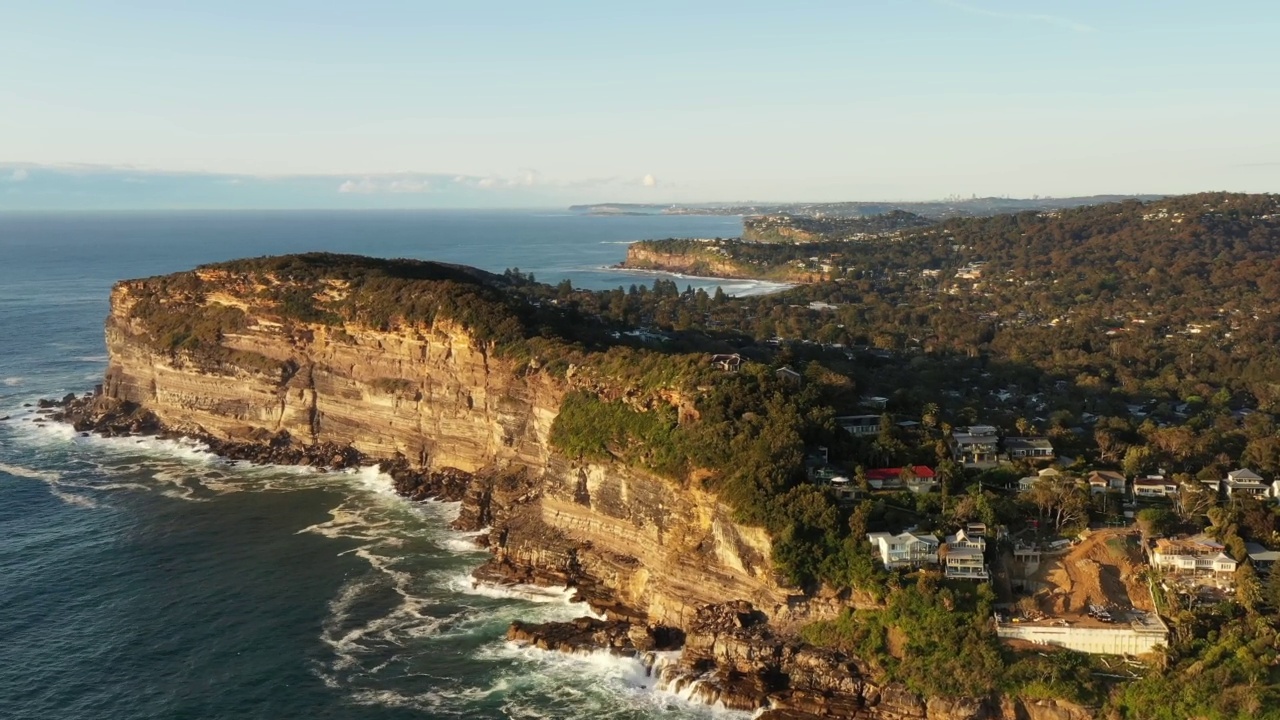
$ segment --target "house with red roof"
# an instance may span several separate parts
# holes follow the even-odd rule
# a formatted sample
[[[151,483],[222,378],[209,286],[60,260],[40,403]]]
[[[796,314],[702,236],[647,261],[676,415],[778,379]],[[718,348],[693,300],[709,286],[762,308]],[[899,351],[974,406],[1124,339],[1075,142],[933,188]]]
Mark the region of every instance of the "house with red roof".
[[[904,468],[900,467],[871,469],[866,471],[868,483],[873,489],[895,489],[906,488],[916,492],[929,492],[937,487],[936,474],[932,468],[917,465],[908,467],[909,472],[904,473]]]

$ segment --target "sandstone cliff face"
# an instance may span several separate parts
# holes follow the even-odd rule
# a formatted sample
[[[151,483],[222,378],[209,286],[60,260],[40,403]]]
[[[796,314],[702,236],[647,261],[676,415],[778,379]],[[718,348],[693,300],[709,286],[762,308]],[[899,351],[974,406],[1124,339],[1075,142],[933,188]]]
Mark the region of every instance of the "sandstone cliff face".
[[[753,272],[752,266],[744,265],[729,258],[709,251],[703,252],[680,253],[657,250],[643,243],[634,243],[628,247],[627,257],[622,264],[624,268],[650,270],[698,276],[732,279],[765,279],[758,268]],[[767,274],[767,279],[788,282],[810,283],[823,280],[822,274],[793,269],[775,269]]]
[[[627,256],[622,265],[627,268],[652,270],[709,277],[738,278],[746,278],[750,275],[735,262],[723,257],[718,257],[708,253],[688,253],[680,254],[655,250],[636,242],[628,247]]]
[[[769,565],[770,545],[763,531],[734,524],[726,508],[704,493],[623,465],[577,464],[555,454],[548,442],[551,425],[572,382],[518,369],[490,352],[456,324],[440,322],[429,328],[382,330],[349,326],[339,329],[318,324],[279,324],[247,294],[209,293],[205,303],[239,306],[248,316],[246,327],[223,335],[221,346],[270,362],[208,364],[186,354],[161,351],[147,337],[147,326],[129,313],[144,287],[135,281],[116,286],[106,332],[110,363],[103,392],[110,398],[138,403],[156,414],[167,428],[238,441],[263,439],[284,431],[301,443],[350,445],[372,460],[401,456],[422,469],[456,468],[469,472],[499,468],[521,468],[534,480],[483,520],[501,520],[494,534],[496,560],[513,576],[548,582],[567,580],[596,587],[598,597],[667,625],[681,626],[699,604],[744,598],[784,619],[793,616],[786,593],[773,581]]]

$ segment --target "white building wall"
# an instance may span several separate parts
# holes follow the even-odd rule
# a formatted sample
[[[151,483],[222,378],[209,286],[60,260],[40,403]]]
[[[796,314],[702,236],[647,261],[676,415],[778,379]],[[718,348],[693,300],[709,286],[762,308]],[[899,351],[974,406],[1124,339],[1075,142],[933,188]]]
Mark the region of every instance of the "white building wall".
[[[1141,655],[1152,651],[1158,646],[1167,645],[1167,631],[1147,630],[1137,630],[1130,628],[1080,628],[1035,626],[1002,624],[997,627],[997,635],[1002,638],[1026,640],[1033,643],[1058,646],[1085,653]]]

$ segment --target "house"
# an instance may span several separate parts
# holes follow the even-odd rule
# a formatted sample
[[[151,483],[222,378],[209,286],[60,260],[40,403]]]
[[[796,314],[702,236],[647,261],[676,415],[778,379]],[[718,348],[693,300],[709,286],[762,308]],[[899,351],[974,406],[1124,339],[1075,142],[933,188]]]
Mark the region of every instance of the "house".
[[[1222,491],[1224,481],[1220,478],[1201,478],[1199,481],[1205,488],[1216,494]]]
[[[873,489],[889,489],[905,487],[916,492],[927,492],[935,488],[937,484],[935,472],[926,466],[911,466],[907,480],[903,480],[904,468],[877,468],[866,471],[867,482]]]
[[[887,408],[888,398],[877,396],[865,396],[860,399],[864,406],[882,410]]]
[[[971,534],[966,530],[960,530],[956,534],[948,536],[944,564],[944,573],[947,578],[968,579],[985,581],[990,577],[984,558],[986,542],[982,535]]]
[[[879,434],[881,415],[851,415],[849,416],[840,416],[835,418],[838,425],[847,432],[856,437],[873,436]]]
[[[836,475],[829,480],[829,484],[836,494],[838,498],[846,500],[852,499],[856,499],[859,493],[858,485],[854,483],[846,476]]]
[[[711,356],[711,363],[721,370],[726,372],[735,373],[739,371],[742,361],[741,355],[736,354],[716,354]]]
[[[797,386],[801,384],[802,377],[801,374],[789,366],[784,366],[775,370],[775,375],[780,381]]]
[[[946,542],[949,549],[964,548],[970,548],[985,552],[986,546],[986,541],[984,536],[976,533],[972,533],[967,529],[958,530],[956,534],[947,536]]]
[[[953,431],[950,443],[952,454],[955,461],[968,468],[983,468],[994,467],[999,462],[999,439],[996,429],[990,426],[971,426],[966,428],[959,428]]]
[[[1161,475],[1150,475],[1143,477],[1135,478],[1133,482],[1133,494],[1135,498],[1170,498],[1178,495],[1178,484],[1165,478]]]
[[[1247,468],[1229,472],[1223,483],[1228,497],[1238,493],[1250,495],[1256,497],[1265,497],[1270,494],[1271,486],[1263,482],[1262,477]]]
[[[1256,569],[1262,573],[1269,573],[1277,560],[1280,560],[1280,551],[1269,550],[1257,543],[1250,542],[1245,544],[1246,550],[1251,561]]]
[[[1005,439],[1005,450],[1010,460],[1025,459],[1034,461],[1045,460],[1051,460],[1054,456],[1054,449],[1051,442],[1047,438],[1041,437],[1009,437]]]
[[[1194,575],[1230,575],[1236,570],[1237,562],[1225,554],[1223,545],[1202,534],[1193,537],[1176,539],[1162,538],[1156,540],[1151,555],[1151,564],[1159,569],[1175,573],[1186,573]]]
[[[1091,494],[1095,494],[1111,492],[1123,492],[1126,484],[1126,480],[1123,474],[1113,471],[1102,470],[1100,471],[1094,470],[1087,479]]]
[[[867,538],[876,548],[886,568],[911,567],[937,563],[939,542],[937,538],[930,534],[915,534],[908,532],[893,534],[885,532],[868,533]]]
[[[1038,482],[1042,481],[1051,482],[1057,482],[1062,476],[1061,472],[1055,468],[1050,467],[1040,470],[1036,475],[1024,477],[1019,480],[1019,491],[1024,492],[1032,490]]]

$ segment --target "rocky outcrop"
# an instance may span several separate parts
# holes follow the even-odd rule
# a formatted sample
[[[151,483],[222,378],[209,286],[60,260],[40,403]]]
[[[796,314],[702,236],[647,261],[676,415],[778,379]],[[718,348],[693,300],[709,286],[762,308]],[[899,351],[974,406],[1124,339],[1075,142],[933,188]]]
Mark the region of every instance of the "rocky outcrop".
[[[620,266],[629,269],[650,270],[696,276],[707,277],[750,279],[752,274],[727,257],[716,254],[713,248],[696,247],[684,252],[676,252],[657,248],[647,242],[637,242],[628,246],[626,258]]]
[[[628,246],[627,255],[619,267],[628,269],[647,270],[703,277],[734,279],[754,279],[796,283],[811,283],[825,280],[824,274],[793,265],[760,265],[736,258],[719,242],[734,243],[739,241],[700,242],[694,241],[639,241]]]
[[[727,508],[703,491],[620,464],[578,463],[556,454],[548,438],[564,394],[586,382],[529,369],[534,363],[506,360],[460,325],[442,318],[430,325],[376,327],[286,320],[261,299],[261,278],[247,278],[223,269],[205,268],[175,282],[125,281],[114,287],[106,331],[109,364],[102,393],[77,425],[104,432],[171,432],[202,438],[225,455],[263,462],[297,462],[334,467],[384,462],[402,495],[464,501],[459,525],[468,529],[493,528],[485,539],[495,556],[479,573],[488,579],[573,586],[620,617],[646,617],[658,623],[680,627],[701,605],[735,597],[749,600],[782,620],[797,616],[796,600],[772,577],[769,540],[762,530],[734,524]],[[171,349],[156,339],[161,320],[135,310],[139,303],[185,305],[212,317],[235,308],[244,318],[217,331],[218,354]],[[197,285],[201,291],[182,296],[167,288]],[[334,283],[325,291],[340,297],[342,285]]]
[[[811,720],[817,718],[857,718],[867,720],[1086,720],[1093,717],[1091,710],[1068,703],[993,697],[948,699],[920,697],[899,684],[880,685],[873,681],[870,670],[857,660],[834,651],[813,648],[774,631],[761,612],[742,602],[703,607],[682,633],[658,626],[581,618],[574,621],[537,624],[513,623],[508,632],[508,640],[548,650],[572,653],[604,651],[641,660],[658,687],[730,709],[749,711],[769,708],[761,717],[777,720]],[[679,647],[679,654],[658,652]]]

